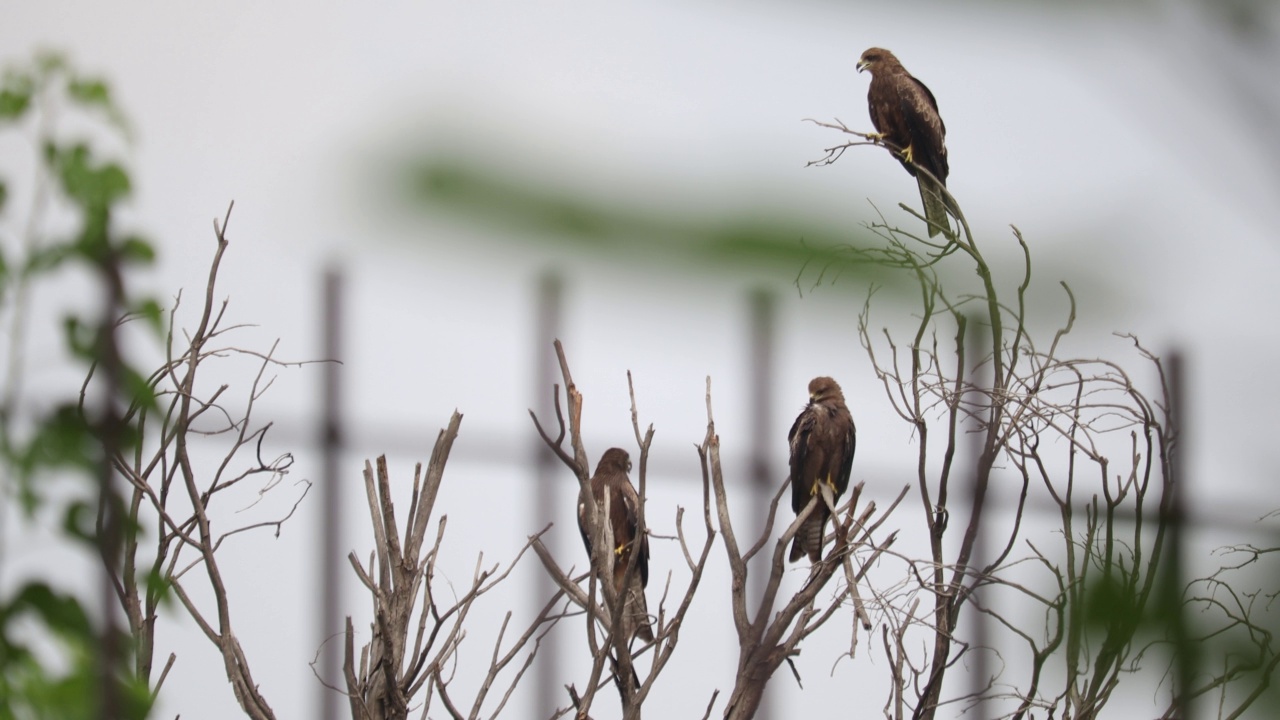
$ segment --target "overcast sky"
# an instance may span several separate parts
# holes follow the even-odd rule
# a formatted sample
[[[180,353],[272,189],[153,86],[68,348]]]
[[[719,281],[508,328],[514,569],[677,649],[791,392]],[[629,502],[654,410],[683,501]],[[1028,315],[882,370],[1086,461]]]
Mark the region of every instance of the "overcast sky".
[[[1064,316],[1059,279],[1076,286],[1082,321],[1073,350],[1139,364],[1115,331],[1136,333],[1152,350],[1186,349],[1193,390],[1192,496],[1221,515],[1279,506],[1272,475],[1280,453],[1271,437],[1280,387],[1266,375],[1280,364],[1274,318],[1280,250],[1275,214],[1280,203],[1276,11],[1265,10],[1253,33],[1235,37],[1193,4],[1147,3],[1068,10],[1053,3],[751,3],[336,3],[90,4],[67,1],[9,4],[0,31],[1,62],[23,62],[39,47],[65,51],[80,69],[107,76],[136,133],[126,154],[137,188],[128,219],[160,246],[159,271],[142,279],[164,298],[200,288],[214,245],[210,221],[236,202],[220,287],[248,345],[264,348],[280,337],[282,357],[315,358],[319,275],[327,265],[345,269],[349,299],[344,375],[355,447],[345,460],[350,500],[342,547],[369,552],[359,475],[364,458],[393,452],[393,476],[405,482],[455,407],[466,415],[441,507],[451,514],[449,563],[462,581],[482,550],[487,562],[509,558],[536,526],[523,510],[534,492],[526,465],[534,440],[525,410],[550,390],[533,386],[534,331],[533,291],[546,268],[559,268],[566,281],[563,336],[586,404],[588,450],[632,445],[625,372],[632,370],[643,420],[658,428],[648,515],[657,532],[671,534],[675,505],[697,506],[695,444],[705,432],[704,381],[711,375],[727,461],[746,471],[747,293],[760,286],[778,294],[779,341],[772,454],[783,476],[786,429],[804,402],[807,379],[829,373],[842,382],[861,431],[855,478],[889,497],[911,472],[910,429],[894,421],[855,332],[865,288],[836,288],[798,296],[789,271],[654,267],[395,204],[396,164],[418,156],[462,158],[547,188],[654,213],[806,217],[851,230],[875,219],[873,204],[901,223],[897,202],[918,203],[914,183],[886,153],[860,148],[826,169],[803,167],[840,138],[800,120],[809,116],[870,130],[857,57],[869,45],[888,47],[934,92],[947,126],[952,189],[994,265],[1014,268],[1021,258],[1008,226],[1020,227],[1034,253],[1043,320]],[[317,685],[306,665],[315,653],[317,495],[311,496],[277,541],[265,534],[228,547],[241,636],[265,695],[282,718],[312,716]],[[688,642],[652,700],[659,716],[688,716],[716,685],[727,694],[734,664],[721,575],[695,606],[708,639]],[[226,718],[235,704],[215,656],[189,620],[166,626],[179,658],[157,717]],[[288,507],[292,479],[318,477],[319,455],[310,444],[319,372],[286,370],[258,411],[299,460],[275,507]],[[886,673],[882,657],[862,654],[833,668],[844,639],[805,652],[806,697],[823,717],[846,713],[849,677]],[[569,563],[584,561],[572,519],[573,490],[567,471],[554,541]],[[7,559],[19,568],[41,556],[24,537],[10,543]],[[346,594],[348,612],[368,617],[354,584]],[[584,682],[581,666],[565,663],[561,682]],[[525,601],[514,587],[487,612]],[[654,563],[677,558],[676,547],[660,542]]]

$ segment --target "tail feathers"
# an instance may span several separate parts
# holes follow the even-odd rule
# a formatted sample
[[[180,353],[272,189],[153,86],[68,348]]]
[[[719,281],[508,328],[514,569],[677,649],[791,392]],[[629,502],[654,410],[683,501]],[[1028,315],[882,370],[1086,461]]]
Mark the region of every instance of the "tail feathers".
[[[798,531],[791,546],[789,557],[789,562],[795,562],[807,554],[812,563],[820,562],[822,549],[825,521],[825,513],[821,512],[821,508],[817,508],[804,523]]]
[[[645,643],[653,641],[654,637],[647,612],[647,605],[642,581],[638,577],[633,579],[628,589],[623,603],[621,632],[628,642],[637,637]],[[627,695],[620,671],[618,659],[611,654],[610,659],[613,670],[613,678],[620,692]],[[633,692],[642,686],[633,661],[630,670]]]
[[[804,556],[805,552],[801,545],[799,536],[797,535],[793,540],[790,550],[789,557],[789,562],[794,563]]]
[[[948,216],[948,205],[940,188],[930,179],[922,175],[917,176],[919,190],[924,208],[924,214],[929,224],[928,231],[930,238],[938,235],[945,227],[949,232],[950,224]]]
[[[626,626],[630,629],[628,637],[637,637],[644,642],[651,642],[654,638],[647,611],[647,604],[643,586],[638,578],[634,578],[628,591],[624,609]]]

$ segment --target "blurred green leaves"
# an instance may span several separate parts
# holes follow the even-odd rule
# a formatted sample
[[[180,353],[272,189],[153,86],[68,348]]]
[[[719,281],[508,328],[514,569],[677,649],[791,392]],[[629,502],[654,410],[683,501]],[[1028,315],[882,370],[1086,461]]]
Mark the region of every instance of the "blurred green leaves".
[[[862,294],[870,283],[896,285],[908,279],[875,263],[858,261],[857,247],[880,245],[870,230],[861,228],[854,232],[768,211],[696,216],[642,208],[639,202],[627,206],[554,191],[542,185],[516,179],[514,174],[486,171],[479,162],[427,156],[404,165],[402,188],[406,188],[411,206],[417,211],[449,213],[471,224],[498,230],[494,237],[588,251],[604,257],[648,264],[656,269],[695,265],[723,272],[740,273],[764,271],[795,282],[802,291],[837,276],[861,282],[848,282],[843,286]]]
[[[85,208],[105,208],[126,197],[130,190],[130,181],[124,170],[116,163],[96,161],[87,143],[77,143],[68,147],[61,147],[51,141],[45,145],[46,162],[56,171],[63,191],[73,201]]]
[[[15,126],[25,138],[35,134],[32,155],[54,203],[35,199],[25,218],[13,218],[7,204],[9,184],[0,178],[0,219],[22,229],[0,235],[0,265],[0,333],[17,339],[31,314],[30,288],[72,272],[90,275],[89,293],[116,294],[126,286],[126,269],[152,263],[155,249],[140,235],[121,232],[113,220],[116,208],[129,197],[133,185],[123,164],[98,152],[102,138],[127,136],[127,126],[105,80],[78,73],[65,56],[44,52],[25,64],[7,69],[0,78],[0,130]],[[105,447],[126,448],[138,440],[138,430],[117,420],[101,400],[109,395],[126,407],[154,407],[153,389],[144,374],[106,349],[120,347],[121,320],[136,316],[157,336],[163,329],[163,314],[155,299],[130,297],[124,289],[124,306],[104,313],[113,303],[92,302],[92,315],[73,312],[60,319],[66,361],[82,366],[87,379],[68,388],[39,415],[18,416],[26,347],[18,340],[4,348],[5,385],[0,388],[0,493],[17,498],[29,522],[37,522],[36,510],[50,502],[43,486],[56,476],[82,483],[70,493],[57,493],[61,520],[52,530],[86,547],[95,562],[114,544],[103,541],[104,508],[119,517],[124,500],[116,489],[101,498],[98,482],[108,461]],[[106,657],[102,635],[77,597],[55,590],[39,577],[28,580],[8,597],[0,597],[0,718],[100,718],[104,661],[117,686],[114,718],[144,718],[153,700],[148,686],[134,675],[127,653],[117,651]],[[61,137],[55,120],[73,113],[84,113],[88,135],[71,140]],[[140,529],[126,521],[121,531],[134,536]],[[71,226],[74,230],[53,232],[44,228]],[[96,372],[110,362],[112,373]],[[127,649],[127,637],[113,643]]]
[[[0,81],[0,121],[9,121],[19,119],[26,113],[30,106],[35,88],[35,82],[31,73],[11,68],[5,71]]]
[[[0,606],[0,656],[3,660],[3,672],[0,676],[0,719],[33,718],[84,720],[100,717],[97,688],[98,676],[95,658],[98,649],[92,623],[75,596],[59,592],[43,582],[36,581],[27,584],[8,602]],[[40,651],[21,638],[23,625],[30,626],[32,620],[48,630],[70,662],[65,672],[57,674],[50,673]],[[147,715],[153,700],[146,686],[126,677],[119,680],[120,700],[118,716],[122,720],[139,720]]]
[[[45,179],[51,183],[60,202],[51,210],[35,201],[28,217],[14,223],[27,229],[11,234],[20,240],[15,247],[0,247],[0,318],[18,328],[30,311],[24,302],[30,285],[69,269],[74,262],[87,267],[107,287],[122,283],[121,272],[130,267],[146,266],[155,260],[152,244],[137,234],[120,233],[113,223],[114,209],[131,194],[132,183],[125,166],[96,152],[94,137],[126,134],[126,124],[105,79],[79,73],[63,55],[43,51],[30,62],[6,69],[0,81],[0,126],[28,124],[36,128],[37,159]],[[87,455],[64,438],[76,431],[67,415],[72,410],[83,410],[76,395],[50,413],[45,426],[37,426],[25,439],[14,434],[13,415],[20,383],[11,381],[0,401],[0,446],[12,464],[25,506],[39,499],[30,481],[41,465],[83,467]],[[91,375],[100,355],[105,333],[116,332],[118,319],[69,315],[63,319],[63,337],[70,356],[84,361]],[[90,139],[63,140],[53,119],[69,114],[73,108],[84,112]],[[126,402],[149,405],[151,393],[141,375],[126,365],[120,374],[125,378]],[[130,309],[157,333],[163,329],[159,305],[153,298],[129,299]],[[41,213],[75,217],[76,230],[63,236],[45,234],[46,219]],[[9,365],[23,363],[19,347],[9,348]],[[80,431],[97,432],[87,419]]]

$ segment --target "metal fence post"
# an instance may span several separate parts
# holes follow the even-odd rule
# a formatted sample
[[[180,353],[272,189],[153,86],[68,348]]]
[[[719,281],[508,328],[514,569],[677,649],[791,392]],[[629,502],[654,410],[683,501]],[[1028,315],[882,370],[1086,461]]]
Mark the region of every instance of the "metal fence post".
[[[338,269],[331,267],[324,272],[322,290],[322,352],[321,417],[318,433],[322,462],[320,485],[322,516],[317,544],[320,554],[320,614],[318,639],[321,647],[320,674],[325,682],[341,688],[339,653],[341,642],[329,642],[341,626],[340,612],[341,518],[340,465],[343,445],[341,392],[342,326],[343,278]],[[321,717],[325,720],[338,720],[340,707],[347,704],[344,697],[321,684]]]
[[[561,329],[563,279],[554,271],[547,271],[540,278],[536,291],[535,312],[535,329],[533,346],[535,371],[533,407],[541,418],[546,417],[551,408],[548,391],[557,383],[558,367],[551,345]],[[537,436],[533,434],[533,459],[535,471],[535,499],[531,506],[534,515],[531,527],[541,528],[555,516],[560,500],[556,478],[557,460]],[[540,647],[535,669],[537,706],[531,717],[548,717],[557,706],[557,687],[559,668],[559,639],[555,632],[547,635]],[[531,604],[535,617],[555,588],[550,578],[539,568],[535,576]],[[549,535],[546,542],[554,544]]]

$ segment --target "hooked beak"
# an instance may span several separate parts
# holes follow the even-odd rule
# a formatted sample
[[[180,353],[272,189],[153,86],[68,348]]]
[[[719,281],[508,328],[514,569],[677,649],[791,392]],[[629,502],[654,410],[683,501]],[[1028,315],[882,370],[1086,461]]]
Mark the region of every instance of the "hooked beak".
[[[857,64],[856,68],[858,72],[862,72],[866,70],[870,67],[870,61],[862,60]]]

